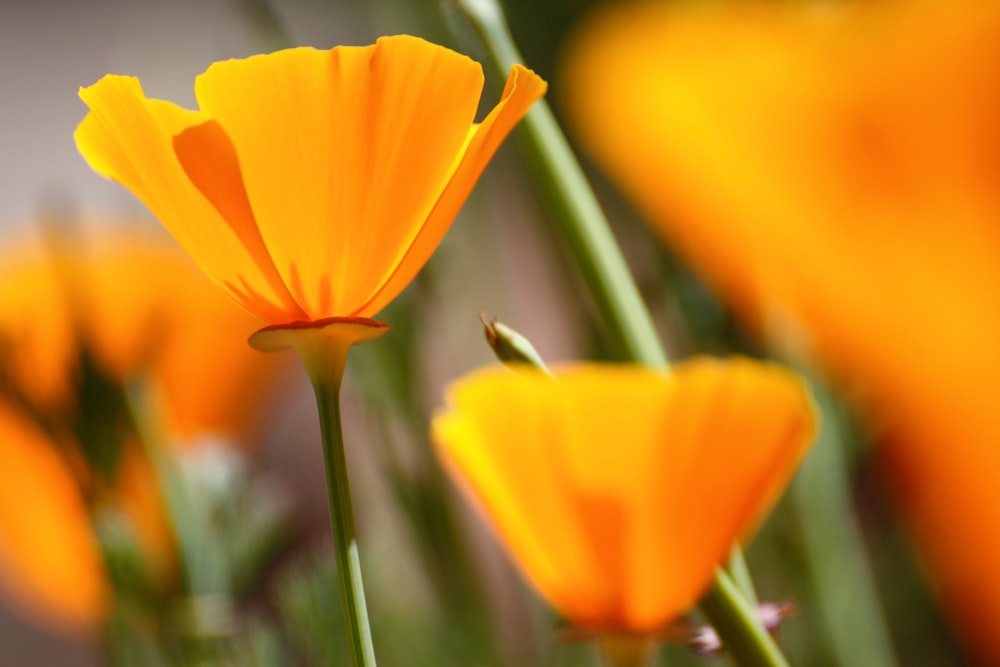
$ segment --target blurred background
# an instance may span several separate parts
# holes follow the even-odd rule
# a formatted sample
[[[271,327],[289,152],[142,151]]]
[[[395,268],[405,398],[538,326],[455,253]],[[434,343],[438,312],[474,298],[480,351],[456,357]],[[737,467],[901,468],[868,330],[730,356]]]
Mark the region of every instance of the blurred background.
[[[814,17],[854,12],[858,4],[777,2],[750,17],[694,18],[676,33],[677,52],[658,53],[659,36],[641,33],[599,0],[506,1],[503,6],[527,64],[550,82],[549,101],[575,143],[673,359],[704,353],[777,357],[810,375],[826,420],[816,459],[750,546],[747,554],[763,600],[793,602],[798,612],[779,631],[793,665],[1000,665],[995,637],[1000,580],[971,561],[995,554],[997,497],[981,478],[995,473],[991,387],[982,378],[996,367],[994,329],[995,272],[978,269],[995,261],[996,181],[996,84],[980,85],[998,62],[996,46],[976,51],[955,44],[994,43],[996,12],[931,11],[942,3],[860,3],[890,8],[815,28]],[[414,33],[486,61],[470,29],[431,0],[6,3],[0,11],[0,258],[0,304],[5,390],[0,432],[42,444],[0,456],[0,470],[32,483],[0,482],[0,518],[14,535],[0,551],[0,665],[106,665],[109,644],[140,635],[204,665],[200,641],[227,642],[225,664],[338,664],[337,609],[314,585],[332,583],[325,486],[313,396],[294,358],[260,360],[229,351],[260,325],[203,298],[190,267],[128,191],[95,175],[77,153],[71,133],[87,111],[76,92],[109,72],[139,76],[147,94],[194,108],[193,79],[213,61],[296,45],[368,44],[382,34]],[[477,315],[492,314],[529,337],[546,360],[618,359],[520,152],[516,132],[498,154],[427,268],[381,318],[394,326],[390,336],[352,352],[344,394],[348,451],[376,644],[384,664],[594,665],[523,584],[481,522],[460,501],[429,455],[426,427],[448,381],[492,360]],[[161,505],[140,492],[157,486],[148,465],[129,463],[159,456],[131,444],[148,411],[187,488],[182,498],[218,552],[204,571],[225,574],[229,597],[185,599]],[[28,507],[65,537],[89,520],[115,567],[113,584],[134,594],[134,615],[98,623],[105,583],[80,592],[79,608],[63,613],[58,598],[101,568],[69,557],[63,584],[16,546],[60,544],[17,523]],[[86,451],[88,439],[121,418],[120,445],[106,480]],[[846,196],[827,166],[845,161],[851,173],[876,174]],[[117,656],[118,664],[158,664],[150,646],[127,646]],[[863,91],[834,86],[873,61],[882,64]],[[49,488],[82,488],[88,508],[50,502]],[[852,158],[829,158],[830,146],[854,145],[840,129],[866,133]],[[638,65],[661,56],[689,66],[652,71],[646,88]],[[157,604],[189,629],[164,639]],[[42,428],[27,437],[7,414],[26,410]],[[684,646],[670,646],[660,664],[697,664]],[[855,226],[822,228],[824,201]],[[492,107],[502,86],[488,65],[483,107]],[[842,647],[855,641],[880,660],[854,663]],[[624,158],[606,145],[630,132],[637,147]],[[194,342],[173,342],[196,317],[207,323]],[[653,141],[648,127],[674,122],[677,134]],[[95,426],[83,419],[96,396],[106,420]],[[955,90],[934,87],[971,63]],[[964,172],[965,145],[975,145],[975,170]],[[806,29],[787,6],[809,6]],[[853,636],[856,624],[875,625],[874,638]],[[867,120],[841,124],[841,105]],[[828,235],[812,236],[787,221],[795,219]],[[924,73],[925,97],[906,95]],[[606,100],[659,117],[630,116]],[[717,81],[741,82],[714,98]],[[651,159],[674,150],[691,161]],[[785,191],[812,195],[814,210]],[[885,167],[886,154],[915,169]],[[201,351],[193,357],[174,350],[190,343]],[[811,283],[810,263],[829,273]],[[746,71],[726,68],[759,56]],[[931,46],[911,54],[925,32]],[[120,327],[111,312],[132,313]]]

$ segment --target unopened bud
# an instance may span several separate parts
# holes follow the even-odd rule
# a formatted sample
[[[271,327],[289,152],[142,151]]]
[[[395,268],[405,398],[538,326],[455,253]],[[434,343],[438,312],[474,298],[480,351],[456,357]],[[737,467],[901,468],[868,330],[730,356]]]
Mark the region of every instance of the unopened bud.
[[[480,320],[483,325],[486,339],[499,361],[505,364],[527,366],[549,373],[544,362],[529,340],[515,330],[493,318],[489,318],[484,314],[480,314]]]

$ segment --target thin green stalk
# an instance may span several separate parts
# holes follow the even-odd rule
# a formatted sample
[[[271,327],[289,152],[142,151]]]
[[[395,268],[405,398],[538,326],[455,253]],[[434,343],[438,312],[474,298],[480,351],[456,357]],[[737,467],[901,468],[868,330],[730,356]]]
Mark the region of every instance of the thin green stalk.
[[[881,606],[876,592],[875,579],[865,555],[864,542],[848,491],[850,487],[844,450],[846,439],[842,413],[825,388],[814,382],[812,388],[822,415],[823,428],[809,455],[803,463],[791,488],[791,494],[802,537],[803,552],[821,622],[836,664],[846,667],[861,665],[868,667],[894,667],[896,662]]]
[[[529,161],[534,167],[539,192],[550,199],[556,213],[555,220],[573,252],[603,322],[610,330],[609,340],[620,347],[622,357],[655,367],[667,368],[668,361],[655,327],[604,214],[580,166],[546,102],[540,99],[521,122],[518,130],[526,140],[523,144]],[[455,6],[467,17],[490,53],[496,71],[503,80],[511,64],[523,62],[510,35],[500,7],[492,0],[444,0],[446,4]]]
[[[376,662],[365,601],[360,561],[357,543],[351,494],[343,440],[339,394],[341,381],[340,373],[314,373],[309,368],[319,412],[329,505],[343,609],[355,666],[374,667]]]
[[[756,592],[748,566],[742,550],[739,546],[734,544],[732,549],[727,567],[727,571],[742,594],[753,606],[759,603]]]
[[[757,617],[756,608],[748,604],[733,581],[722,569],[717,570],[714,585],[702,600],[700,609],[722,639],[724,647],[738,665],[755,665],[777,667],[790,667],[788,662]]]
[[[347,626],[354,666],[375,667],[376,661],[365,600],[349,479],[343,440],[340,403],[340,389],[350,347],[378,337],[388,331],[388,326],[368,319],[367,318],[330,318],[322,322],[267,327],[253,334],[249,340],[251,347],[263,352],[274,352],[291,348],[297,353],[312,383],[318,407],[330,513],[343,614]]]
[[[613,342],[619,345],[626,359],[650,366],[667,369],[669,364],[655,327],[602,210],[581,168],[547,104],[543,99],[533,106],[519,126],[525,139],[524,148],[536,171],[534,181],[542,194],[551,198],[557,221],[571,248]],[[727,649],[745,667],[777,667],[787,664],[779,649],[762,625],[743,595],[724,571],[719,570],[704,605],[712,607],[712,620]],[[511,35],[501,8],[496,0],[444,0],[445,6],[461,13],[473,27],[491,57],[495,73],[505,78],[510,65],[523,62]]]

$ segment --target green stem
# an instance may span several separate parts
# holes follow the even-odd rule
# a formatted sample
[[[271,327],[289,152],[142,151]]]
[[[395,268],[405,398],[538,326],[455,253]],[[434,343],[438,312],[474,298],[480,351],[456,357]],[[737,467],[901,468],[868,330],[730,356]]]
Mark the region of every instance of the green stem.
[[[560,231],[568,242],[604,324],[609,328],[610,340],[619,347],[623,358],[666,369],[668,361],[651,318],[604,214],[580,166],[546,102],[540,99],[518,125],[527,157],[534,167],[538,191],[550,199]],[[449,4],[453,4],[467,17],[490,53],[496,73],[503,79],[512,64],[522,62],[499,6],[492,0],[444,0]]]
[[[788,667],[789,663],[759,620],[754,607],[747,603],[732,579],[720,568],[716,574],[714,585],[702,600],[700,608],[722,639],[724,647],[738,665],[778,667]]]
[[[742,550],[737,544],[734,543],[727,566],[727,570],[730,576],[748,602],[753,605],[757,605],[759,601],[756,592],[748,566]]]
[[[315,393],[319,412],[331,520],[343,609],[355,666],[374,667],[376,662],[364,594],[359,553],[356,539],[353,509],[343,438],[339,395],[343,366],[328,373],[306,364]]]
[[[804,555],[821,621],[836,663],[845,667],[860,665],[875,667],[893,667],[896,663],[870,565],[866,560],[864,542],[851,501],[844,447],[846,440],[843,414],[824,387],[813,381],[813,392],[822,415],[823,428],[809,455],[803,463],[791,488],[791,495],[799,525]]]
[[[536,171],[534,181],[542,195],[551,198],[557,221],[572,250],[612,340],[628,360],[659,368],[668,368],[669,363],[652,320],[601,208],[581,168],[547,104],[542,100],[535,104],[521,123],[520,130],[525,139],[524,148]],[[724,643],[740,664],[749,667],[778,666],[787,664],[779,649],[758,619],[755,612],[728,575],[721,571],[703,605],[711,607],[711,619]],[[511,65],[523,61],[512,38],[501,8],[496,0],[444,0],[445,6],[457,9],[470,23],[489,53],[496,74],[504,78]]]
[[[340,404],[340,389],[350,347],[378,337],[388,331],[388,325],[364,318],[332,318],[307,324],[303,323],[266,327],[251,336],[248,343],[259,351],[271,353],[291,347],[297,353],[312,383],[318,407],[330,512],[343,613],[350,641],[353,664],[359,667],[374,667],[376,663],[364,594],[359,553],[355,531],[353,507],[343,439]]]

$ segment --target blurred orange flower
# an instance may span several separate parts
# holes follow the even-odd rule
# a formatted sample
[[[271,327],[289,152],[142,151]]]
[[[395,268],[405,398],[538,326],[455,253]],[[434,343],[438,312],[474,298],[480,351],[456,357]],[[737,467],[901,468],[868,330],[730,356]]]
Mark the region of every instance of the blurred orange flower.
[[[456,383],[449,391],[449,409],[434,418],[433,429],[438,454],[455,481],[485,513],[525,575],[552,605],[578,626],[599,631],[641,633],[660,629],[696,602],[736,540],[748,537],[780,494],[813,437],[815,422],[806,390],[795,376],[777,366],[738,359],[719,361],[702,358],[677,364],[670,375],[639,367],[583,364],[552,368],[557,381],[541,373],[521,374],[499,367],[478,372]]]
[[[1000,164],[1000,4],[920,0],[871,3],[616,4],[586,22],[572,41],[566,58],[567,108],[588,147],[663,232],[752,323],[780,343],[797,334],[843,379],[854,380],[887,436],[884,449],[897,490],[937,582],[963,621],[958,627],[974,644],[985,664],[1000,664],[1000,583],[995,564],[1000,558],[1000,417],[994,387],[1000,372],[1000,184],[997,177]]]
[[[107,603],[107,583],[95,538],[90,529],[87,507],[79,486],[52,442],[23,416],[0,403],[0,472],[0,586],[21,608],[40,621],[71,627],[94,627],[103,614]]]
[[[144,383],[163,440],[183,447],[204,436],[216,436],[230,443],[252,443],[266,397],[285,366],[281,358],[267,357],[230,341],[258,327],[260,322],[218,293],[168,238],[117,222],[81,220],[42,239],[25,236],[4,242],[0,268],[0,452],[0,580],[34,616],[61,627],[92,628],[103,618],[107,586],[89,515],[112,507],[128,518],[155,574],[167,572],[172,561],[172,542],[149,465],[130,433],[102,432],[87,450],[79,419],[119,422],[123,406],[94,405],[95,387],[87,385],[81,353],[113,384]],[[91,456],[119,458],[112,470],[103,469]]]
[[[165,433],[179,445],[197,436],[217,434],[246,443],[255,437],[265,397],[287,366],[280,360],[262,359],[250,349],[229,344],[233,337],[246,336],[262,323],[217,294],[171,241],[154,230],[138,230],[133,221],[84,219],[75,222],[75,230],[52,231],[44,238],[25,236],[5,241],[0,264],[0,342],[2,373],[10,385],[44,410],[75,411],[74,384],[81,346],[109,379],[121,384],[143,379],[161,411]]]
[[[91,109],[75,133],[78,149],[96,171],[124,185],[143,201],[214,281],[247,310],[276,325],[338,317],[369,317],[383,308],[409,283],[441,240],[484,167],[513,126],[544,91],[546,84],[530,70],[514,65],[500,103],[479,123],[473,123],[483,83],[482,68],[467,57],[412,36],[393,36],[366,47],[337,47],[326,52],[304,47],[214,64],[194,83],[200,111],[189,111],[167,102],[146,98],[137,78],[109,75],[79,93]]]

